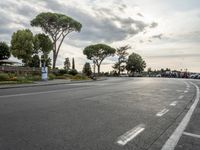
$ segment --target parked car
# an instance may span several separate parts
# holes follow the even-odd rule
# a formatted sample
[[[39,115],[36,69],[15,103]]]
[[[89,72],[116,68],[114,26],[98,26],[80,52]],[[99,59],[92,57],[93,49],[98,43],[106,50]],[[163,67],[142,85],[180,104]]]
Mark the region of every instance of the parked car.
[[[194,77],[194,79],[198,79],[198,78],[200,74],[195,74]]]
[[[195,73],[197,74],[192,74],[191,73],[190,78],[195,79],[200,79],[200,74],[199,74]]]
[[[126,74],[120,74],[120,77],[128,77],[128,75]]]
[[[161,77],[161,74],[157,74],[156,77]]]
[[[200,79],[200,73],[197,77],[197,79]]]
[[[190,76],[190,78],[194,78],[194,75],[196,74],[190,74],[189,78]]]

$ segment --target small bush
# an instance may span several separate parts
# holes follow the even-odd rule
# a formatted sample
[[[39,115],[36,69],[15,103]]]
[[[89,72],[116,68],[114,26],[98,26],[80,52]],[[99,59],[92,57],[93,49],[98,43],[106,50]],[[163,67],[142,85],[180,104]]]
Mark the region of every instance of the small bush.
[[[69,74],[74,76],[78,74],[78,71],[75,69],[73,69],[69,71]]]
[[[54,78],[59,79],[67,79],[65,78],[67,77],[63,76],[59,75],[61,76],[57,76]]]
[[[78,74],[74,76],[70,79],[77,80],[89,80],[89,78],[87,76]]]
[[[54,74],[50,73],[48,76],[49,80],[54,80],[56,77]]]
[[[68,73],[68,71],[64,69],[60,69],[59,71],[59,75],[63,75]]]
[[[14,73],[10,73],[8,74],[10,79],[13,78],[17,77],[16,76],[16,74]]]
[[[9,81],[17,81],[17,77],[15,76],[11,77],[10,77]]]
[[[10,78],[8,74],[4,73],[0,73],[0,81],[8,81]]]
[[[63,75],[67,78],[72,78],[73,76],[74,75],[67,74]]]
[[[29,80],[24,76],[17,76],[16,79],[16,81],[22,81]]]
[[[41,80],[41,76],[39,75],[34,75],[33,78],[34,81],[40,81]]]

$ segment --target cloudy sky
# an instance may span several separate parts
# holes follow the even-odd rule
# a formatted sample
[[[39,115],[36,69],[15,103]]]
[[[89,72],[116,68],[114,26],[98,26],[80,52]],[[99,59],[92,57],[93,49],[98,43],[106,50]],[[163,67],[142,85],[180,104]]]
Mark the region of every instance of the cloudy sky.
[[[194,72],[200,72],[200,0],[194,0],[127,0],[76,0],[4,0],[0,2],[0,41],[4,41],[9,44],[13,32],[20,29],[30,28],[34,33],[43,32],[38,28],[33,28],[30,26],[30,22],[35,16],[41,12],[53,12],[62,13],[67,15],[82,23],[83,27],[81,33],[71,33],[65,40],[62,46],[57,63],[60,68],[63,67],[63,62],[66,57],[75,57],[77,70],[81,70],[84,63],[88,61],[82,53],[85,46],[98,43],[105,43],[116,48],[128,44],[133,48],[129,50],[129,53],[134,52],[138,53],[145,59],[147,66],[153,69],[167,68],[176,69],[187,69]],[[112,66],[116,59],[115,57],[106,59],[102,65],[102,71],[112,70]]]

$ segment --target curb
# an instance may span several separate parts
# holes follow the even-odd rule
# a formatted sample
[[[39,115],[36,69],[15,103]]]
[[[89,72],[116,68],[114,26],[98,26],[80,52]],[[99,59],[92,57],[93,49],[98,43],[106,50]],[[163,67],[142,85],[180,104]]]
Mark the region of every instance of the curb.
[[[31,84],[18,85],[14,86],[10,85],[12,86],[8,86],[2,87],[0,85],[0,89],[7,89],[18,88],[31,87],[42,86],[57,85],[68,84],[79,83],[94,82],[107,80],[107,78],[102,78],[104,79],[94,80],[80,81],[73,81],[71,80],[70,82],[58,83],[54,83],[40,84],[35,83]]]

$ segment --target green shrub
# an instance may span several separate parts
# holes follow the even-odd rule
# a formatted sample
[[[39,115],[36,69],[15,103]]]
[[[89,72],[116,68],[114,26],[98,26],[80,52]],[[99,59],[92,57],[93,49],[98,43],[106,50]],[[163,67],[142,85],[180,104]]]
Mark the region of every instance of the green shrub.
[[[69,74],[74,76],[78,74],[78,71],[75,69],[73,69],[69,71]]]
[[[59,69],[58,73],[60,74],[58,75],[63,75],[68,73],[68,71],[64,69]]]
[[[63,76],[60,75],[55,77],[57,79],[66,79],[66,77],[62,75]]]
[[[67,78],[72,78],[74,76],[69,74],[65,74],[63,75]]]
[[[30,79],[26,76],[18,76],[15,78],[16,79],[11,81],[16,81],[18,83],[32,83],[31,79]]]
[[[29,80],[24,76],[17,76],[16,79],[16,81],[22,81]]]
[[[10,79],[13,78],[17,77],[16,76],[16,74],[14,73],[10,73],[8,74]]]
[[[89,78],[87,76],[78,74],[76,75],[71,77],[71,79],[76,80],[89,80]]]
[[[52,73],[48,74],[49,81],[50,80],[52,80],[56,78],[57,77],[53,74]]]
[[[10,78],[8,74],[4,73],[0,73],[0,81],[8,81]]]
[[[41,76],[39,75],[34,75],[32,79],[32,80],[36,81],[40,81],[41,80]]]

